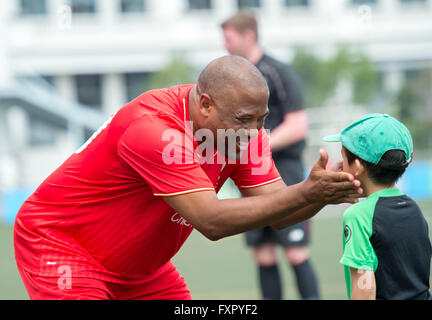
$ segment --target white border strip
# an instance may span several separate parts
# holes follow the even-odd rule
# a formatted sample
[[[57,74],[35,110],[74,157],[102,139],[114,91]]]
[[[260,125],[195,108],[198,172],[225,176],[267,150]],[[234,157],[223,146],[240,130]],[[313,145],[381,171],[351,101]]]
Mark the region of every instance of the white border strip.
[[[238,188],[242,188],[245,189],[258,187],[266,185],[277,181],[282,180],[282,178],[280,177],[275,179],[274,179],[270,181],[265,182],[260,184],[249,186],[241,186]]]
[[[196,189],[188,190],[180,192],[168,194],[152,194],[155,196],[172,196],[181,195],[185,194],[190,193],[201,191],[215,191],[215,189],[213,188],[198,188],[200,189]]]

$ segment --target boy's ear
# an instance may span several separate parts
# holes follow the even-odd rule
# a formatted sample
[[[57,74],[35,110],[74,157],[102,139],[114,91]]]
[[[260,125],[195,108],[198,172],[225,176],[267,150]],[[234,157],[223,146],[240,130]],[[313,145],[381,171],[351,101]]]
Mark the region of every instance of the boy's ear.
[[[357,177],[363,174],[365,171],[366,170],[364,165],[363,165],[359,159],[355,159],[354,162],[355,170],[354,175]]]

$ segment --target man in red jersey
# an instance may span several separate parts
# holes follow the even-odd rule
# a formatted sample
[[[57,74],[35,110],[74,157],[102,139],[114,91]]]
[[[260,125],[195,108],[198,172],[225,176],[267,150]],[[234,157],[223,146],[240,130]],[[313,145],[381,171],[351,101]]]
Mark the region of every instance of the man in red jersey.
[[[286,187],[274,166],[266,133],[262,128],[264,120],[268,113],[267,104],[269,94],[265,80],[254,66],[243,58],[232,56],[215,59],[202,72],[196,85],[184,85],[146,92],[122,108],[101,127],[90,140],[48,177],[23,205],[16,218],[14,234],[15,254],[17,265],[31,299],[192,299],[189,290],[170,259],[175,255],[194,228],[212,241],[270,224],[280,228],[310,218],[328,203],[355,202],[361,191],[359,182],[347,173],[326,171],[327,155],[323,150],[308,179],[297,185]],[[228,177],[232,178],[246,197],[240,199],[218,200],[216,193]],[[242,132],[231,140],[232,132]]]

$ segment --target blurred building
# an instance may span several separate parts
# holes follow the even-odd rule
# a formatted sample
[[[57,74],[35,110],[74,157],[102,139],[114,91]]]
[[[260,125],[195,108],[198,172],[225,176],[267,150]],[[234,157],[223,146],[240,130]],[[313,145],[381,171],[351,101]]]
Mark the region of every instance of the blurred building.
[[[432,63],[432,0],[118,0],[8,0],[2,2],[0,13],[0,187],[35,186],[64,158],[84,141],[105,117],[144,91],[150,75],[170,62],[173,55],[181,53],[193,67],[200,69],[212,59],[225,54],[220,23],[239,8],[248,7],[256,10],[261,26],[261,42],[268,51],[286,62],[292,58],[294,46],[310,46],[318,55],[327,56],[332,54],[336,44],[347,44],[359,47],[376,63],[381,74],[383,89],[394,91],[400,87],[406,77]]]
[[[384,74],[384,84],[389,87],[398,87],[405,71],[418,69],[432,61],[432,0],[197,0],[9,0],[2,3],[3,52],[0,56],[0,66],[8,65],[9,75],[13,77],[31,77],[39,75],[55,86],[62,96],[100,110],[110,113],[140,93],[150,73],[163,67],[172,57],[174,53],[184,53],[191,64],[200,68],[212,59],[226,53],[222,48],[222,37],[219,27],[220,22],[241,7],[255,7],[261,24],[263,46],[283,60],[290,59],[294,45],[306,45],[315,48],[317,52],[324,55],[329,54],[336,44],[344,43],[359,46],[377,63]]]

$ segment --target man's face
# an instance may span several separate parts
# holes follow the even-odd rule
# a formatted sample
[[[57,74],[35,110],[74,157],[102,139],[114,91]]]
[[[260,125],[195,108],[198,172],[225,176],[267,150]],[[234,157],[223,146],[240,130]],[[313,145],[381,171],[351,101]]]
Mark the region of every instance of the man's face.
[[[219,101],[212,100],[215,106],[207,124],[207,128],[211,130],[215,137],[215,146],[221,154],[230,159],[240,159],[244,151],[247,150],[250,140],[256,136],[263,127],[265,119],[269,112],[267,105],[268,99],[268,94],[256,94],[252,96],[240,91],[238,94],[234,94]]]
[[[246,56],[245,51],[247,47],[246,40],[247,42],[246,36],[242,34],[235,29],[231,27],[228,27],[223,29],[224,41],[224,48],[232,55],[236,55],[244,57]]]

